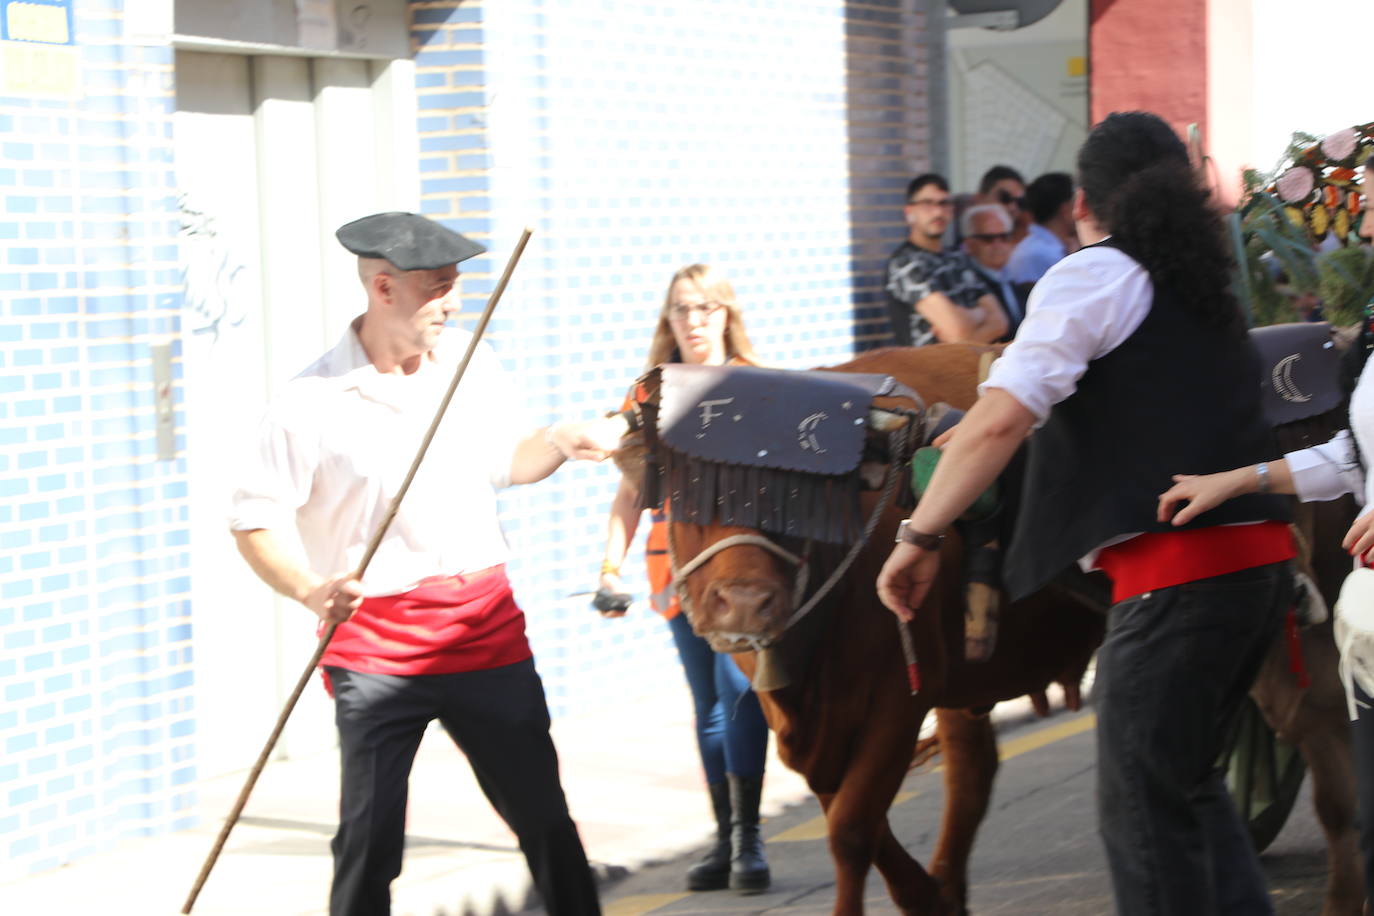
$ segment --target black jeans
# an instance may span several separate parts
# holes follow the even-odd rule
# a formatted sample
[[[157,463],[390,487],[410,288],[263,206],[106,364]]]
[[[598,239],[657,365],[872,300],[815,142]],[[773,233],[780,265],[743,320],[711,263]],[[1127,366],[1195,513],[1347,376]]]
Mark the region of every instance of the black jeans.
[[[1099,827],[1105,845],[1119,914],[1126,916],[1260,916],[1274,913],[1256,853],[1215,765],[1227,731],[1281,625],[1292,598],[1291,564],[1278,563],[1147,593],[1118,603],[1110,609],[1106,638],[1098,656],[1094,696],[1097,707]]]
[[[335,692],[337,724],[341,741],[342,777],[339,829],[331,845],[335,861],[330,916],[387,916],[390,911],[390,884],[401,871],[408,775],[428,722],[437,718],[469,760],[483,792],[516,835],[550,916],[583,916],[600,913],[595,882],[561,788],[556,752],[548,731],[550,721],[541,681],[531,660],[498,668],[453,674],[406,676],[364,674],[333,667],[327,669]]]

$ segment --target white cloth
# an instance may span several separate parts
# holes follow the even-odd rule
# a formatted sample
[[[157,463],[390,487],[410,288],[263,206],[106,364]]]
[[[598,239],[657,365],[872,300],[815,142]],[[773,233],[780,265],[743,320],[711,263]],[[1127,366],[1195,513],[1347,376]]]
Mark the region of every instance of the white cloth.
[[[230,527],[235,530],[298,531],[311,569],[324,577],[355,570],[405,476],[472,336],[465,330],[446,328],[431,356],[412,375],[378,373],[351,326],[337,345],[289,383],[269,405],[260,426],[256,453],[245,460],[240,484],[233,494]],[[363,589],[367,596],[397,594],[428,577],[474,571],[506,561],[508,550],[496,513],[496,489],[507,486],[514,447],[533,426],[522,424],[517,390],[489,348],[482,344],[476,353],[408,493],[364,576]]]
[[[1036,416],[1037,428],[1045,422],[1053,406],[1071,396],[1090,362],[1115,350],[1141,326],[1153,303],[1153,289],[1147,270],[1119,249],[1108,247],[1087,247],[1056,263],[1030,293],[1026,315],[1014,338],[979,389],[1002,388]]]

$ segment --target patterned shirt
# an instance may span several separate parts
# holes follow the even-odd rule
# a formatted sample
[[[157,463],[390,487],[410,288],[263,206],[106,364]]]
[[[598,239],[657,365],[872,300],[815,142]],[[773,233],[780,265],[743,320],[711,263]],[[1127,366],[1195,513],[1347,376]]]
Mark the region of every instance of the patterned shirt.
[[[962,252],[932,252],[905,241],[888,260],[886,283],[894,336],[900,346],[919,346],[937,342],[934,330],[929,321],[916,311],[915,305],[932,293],[942,293],[958,306],[969,309],[975,308],[983,295],[994,295],[993,291],[967,255]]]

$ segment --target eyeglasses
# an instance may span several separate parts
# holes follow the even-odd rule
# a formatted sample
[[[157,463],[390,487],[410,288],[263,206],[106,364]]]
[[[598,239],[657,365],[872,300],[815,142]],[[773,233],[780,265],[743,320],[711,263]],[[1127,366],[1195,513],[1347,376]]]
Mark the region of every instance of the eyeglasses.
[[[681,321],[687,321],[689,317],[696,317],[702,320],[706,320],[723,307],[723,303],[714,302],[692,305],[678,304],[670,305],[668,309],[669,316],[672,320]]]
[[[1005,206],[1014,204],[1017,208],[1024,208],[1025,204],[1025,196],[1018,197],[1013,195],[1008,191],[1002,189],[997,192],[998,201]]]
[[[1011,233],[1007,232],[1001,233],[983,233],[973,234],[967,237],[972,240],[976,240],[990,243],[994,242],[1007,243],[1011,242],[1012,237]]]
[[[950,209],[954,207],[954,202],[951,198],[938,199],[940,200],[928,199],[914,199],[908,201],[909,205],[918,207],[931,208]]]

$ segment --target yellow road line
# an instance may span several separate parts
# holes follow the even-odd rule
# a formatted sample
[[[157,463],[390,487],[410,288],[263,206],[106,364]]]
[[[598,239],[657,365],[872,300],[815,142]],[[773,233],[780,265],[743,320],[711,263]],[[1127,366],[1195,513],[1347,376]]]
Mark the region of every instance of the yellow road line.
[[[999,758],[1004,761],[1047,745],[1095,728],[1096,716],[1092,713],[1053,726],[1047,727],[1008,742],[999,746]]]
[[[1096,720],[1095,714],[1088,714],[1054,726],[1047,727],[999,745],[999,758],[1004,761],[1095,728]],[[603,907],[603,916],[643,916],[659,908],[690,897],[689,893],[635,895],[606,903]],[[768,839],[768,844],[822,840],[828,835],[824,815],[809,820]],[[902,791],[894,798],[893,806],[904,803],[920,795],[920,791]],[[937,767],[931,772],[938,772],[943,767]]]
[[[824,815],[820,815],[795,826],[775,836],[767,838],[767,844],[810,841],[821,840],[827,837],[826,819]]]
[[[827,835],[826,821],[824,814],[813,818],[768,839],[767,843],[812,841],[825,839]],[[891,806],[895,807],[918,796],[921,792],[911,791],[898,792]]]
[[[690,893],[635,895],[603,904],[602,910],[603,916],[642,916],[659,907],[667,905],[689,897]]]
[[[1089,730],[1095,727],[1096,719],[1093,713],[1057,725],[1041,729],[1003,744],[999,746],[999,759],[1004,761],[1055,742]],[[768,843],[813,841],[825,839],[828,835],[825,815],[820,815],[768,839]],[[900,792],[893,801],[893,807],[916,797],[920,792]],[[932,773],[943,771],[943,765],[932,768]]]

